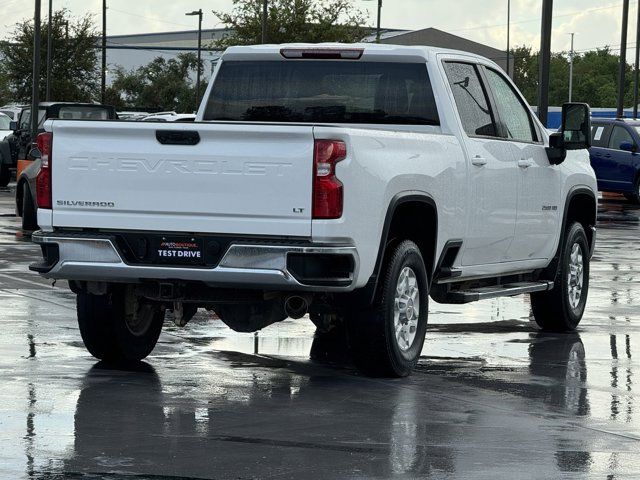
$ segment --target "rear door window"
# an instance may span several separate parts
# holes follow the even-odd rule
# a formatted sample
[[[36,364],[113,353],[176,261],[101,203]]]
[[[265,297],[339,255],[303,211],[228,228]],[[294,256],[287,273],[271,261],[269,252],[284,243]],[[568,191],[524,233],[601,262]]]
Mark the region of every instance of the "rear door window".
[[[456,105],[465,131],[469,136],[497,136],[497,131],[493,114],[491,110],[486,92],[481,80],[476,66],[468,63],[446,62],[445,69],[455,100]]]
[[[439,125],[439,118],[426,65],[421,63],[406,63],[296,60],[292,61],[225,61],[221,66],[212,89],[205,111],[204,120],[278,122],[429,125]]]
[[[615,125],[613,128],[609,142],[609,148],[613,149],[620,150],[621,143],[626,142],[633,143],[632,137],[629,131],[625,128],[621,126]]]

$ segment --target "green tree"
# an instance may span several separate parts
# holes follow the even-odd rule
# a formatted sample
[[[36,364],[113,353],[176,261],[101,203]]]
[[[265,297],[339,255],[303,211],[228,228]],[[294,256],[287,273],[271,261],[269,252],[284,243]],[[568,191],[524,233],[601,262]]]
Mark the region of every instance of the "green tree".
[[[115,106],[119,109],[150,109],[173,110],[180,112],[191,112],[195,110],[195,88],[191,76],[197,71],[197,56],[192,53],[183,53],[174,58],[168,60],[162,57],[157,57],[150,63],[132,71],[127,71],[122,68],[117,68],[114,73],[114,79],[106,92],[107,102]],[[201,86],[201,92],[205,91],[206,85]]]
[[[362,40],[369,30],[363,26],[366,20],[362,11],[355,9],[352,0],[272,0],[269,2],[267,28],[267,42],[275,43],[308,42],[312,43],[325,42],[354,42]],[[215,11],[213,12],[229,30],[229,34],[214,43],[217,48],[224,48],[235,45],[261,44],[263,0],[233,0],[233,8],[231,13]]]
[[[52,72],[51,91],[52,101],[92,101],[99,95],[99,74],[96,44],[97,32],[90,16],[75,19],[70,16],[68,10],[64,9],[55,13],[52,19]],[[13,100],[24,102],[30,100],[32,87],[32,70],[34,25],[32,20],[26,20],[15,24],[12,40],[0,44],[0,57],[4,58],[0,64],[0,78],[4,77]],[[47,55],[48,20],[42,22],[41,54],[40,95],[44,99],[46,88]]]
[[[12,101],[12,97],[10,92],[9,87],[8,81],[5,74],[0,70],[0,105],[3,105]]]
[[[600,107],[613,108],[617,105],[618,83],[619,55],[613,54],[608,47],[574,55],[573,86],[572,101],[586,102],[592,107]],[[531,47],[521,46],[512,50],[514,61],[514,81],[525,97],[533,105],[538,103],[538,53],[532,51]],[[569,61],[567,52],[552,53],[551,57],[549,91],[549,105],[559,106],[568,100],[569,78]],[[627,64],[625,75],[625,106],[630,107],[633,102],[633,94],[632,67]]]

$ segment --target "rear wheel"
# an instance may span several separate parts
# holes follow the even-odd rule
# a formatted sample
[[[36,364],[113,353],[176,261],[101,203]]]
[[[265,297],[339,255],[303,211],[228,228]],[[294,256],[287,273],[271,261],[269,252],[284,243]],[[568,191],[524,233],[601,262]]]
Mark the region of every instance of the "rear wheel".
[[[36,208],[34,204],[30,189],[27,185],[24,185],[22,192],[22,229],[28,231],[34,231],[38,229]]]
[[[8,166],[9,165],[4,164],[0,162],[0,187],[5,187],[9,184],[11,177],[11,172]]]
[[[86,348],[95,357],[102,360],[120,362],[138,361],[148,356],[155,347],[161,331],[164,319],[164,309],[155,304],[141,303],[128,288],[118,286],[106,295],[95,295],[85,292],[77,293],[77,313],[80,332]]]
[[[383,285],[372,306],[352,313],[348,321],[349,342],[356,365],[366,373],[378,376],[404,377],[410,374],[418,362],[425,338],[428,315],[428,277],[421,253],[417,245],[411,241],[403,241],[395,247],[382,273]]]
[[[576,222],[571,225],[566,232],[560,259],[559,271],[556,277],[553,290],[545,292],[531,293],[531,304],[536,323],[544,330],[557,332],[574,330],[582,319],[588,294],[589,280],[589,245],[584,229],[581,224]]]

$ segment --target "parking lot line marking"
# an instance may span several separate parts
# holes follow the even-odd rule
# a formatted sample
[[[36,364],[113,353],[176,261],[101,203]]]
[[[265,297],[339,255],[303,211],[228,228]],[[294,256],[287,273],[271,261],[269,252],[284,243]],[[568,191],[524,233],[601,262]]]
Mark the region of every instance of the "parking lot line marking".
[[[4,292],[10,295],[14,295],[32,299],[55,305],[59,307],[75,311],[76,308],[49,300],[30,295],[21,292],[9,290],[4,288],[0,288],[0,291]]]
[[[3,277],[12,280],[16,280],[21,282],[30,284],[35,285],[41,287],[50,287],[56,289],[63,289],[60,287],[58,287],[54,285],[50,285],[38,282],[31,280],[21,278],[2,273],[0,273],[0,277]]]

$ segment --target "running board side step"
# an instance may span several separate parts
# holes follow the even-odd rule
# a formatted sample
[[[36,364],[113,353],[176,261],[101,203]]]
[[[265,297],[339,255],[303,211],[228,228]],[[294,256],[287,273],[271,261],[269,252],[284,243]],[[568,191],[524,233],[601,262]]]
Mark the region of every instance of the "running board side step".
[[[538,282],[520,282],[493,286],[473,288],[462,290],[455,290],[449,291],[446,295],[446,303],[457,304],[462,304],[471,302],[499,297],[520,295],[520,294],[552,290],[554,286],[554,281],[540,281]]]

